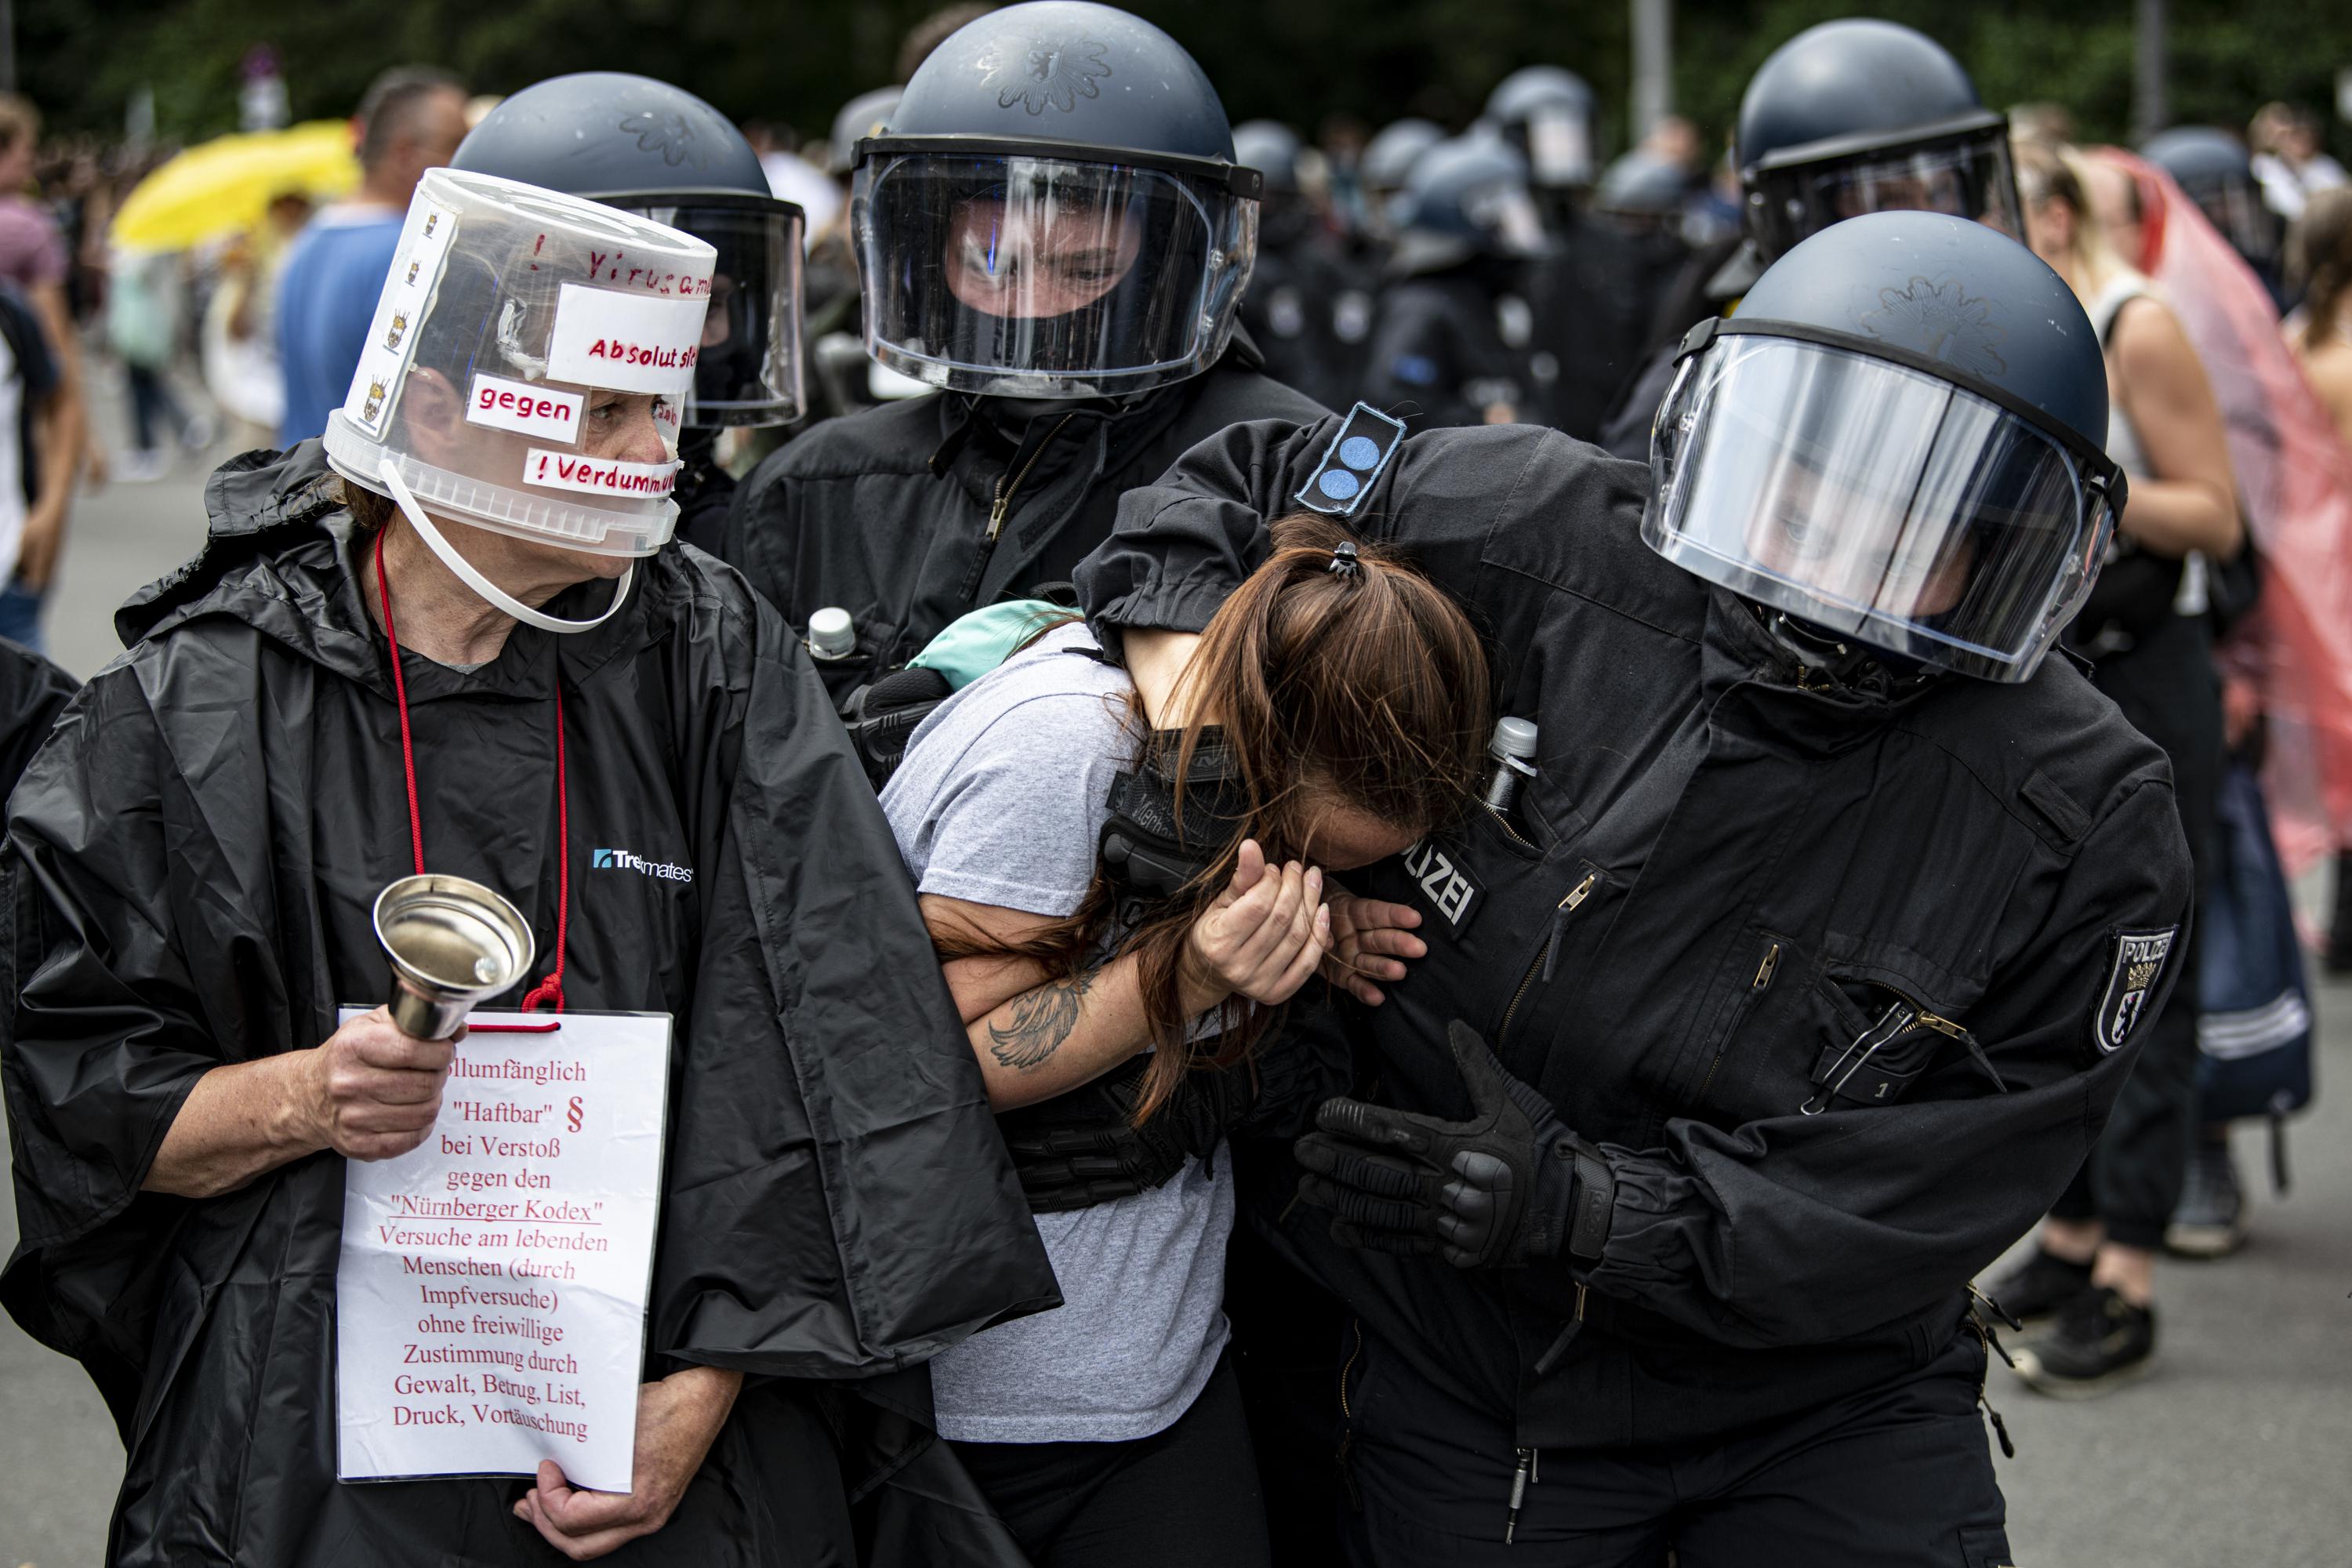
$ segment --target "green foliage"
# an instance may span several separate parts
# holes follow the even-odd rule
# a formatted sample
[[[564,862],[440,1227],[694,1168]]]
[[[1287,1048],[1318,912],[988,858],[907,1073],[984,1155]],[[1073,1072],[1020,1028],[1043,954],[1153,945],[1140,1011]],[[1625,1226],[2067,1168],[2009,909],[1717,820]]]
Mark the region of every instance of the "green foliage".
[[[113,132],[135,89],[152,84],[162,133],[190,140],[234,128],[237,61],[251,43],[268,40],[280,54],[298,118],[345,114],[375,70],[409,60],[436,61],[460,72],[480,91],[509,91],[561,70],[626,68],[691,87],[738,117],[767,119],[821,137],[841,102],[891,77],[898,38],[933,0],[611,0],[589,8],[563,0],[423,0],[372,8],[272,0],[16,0],[22,80],[58,126]],[[1621,118],[1629,88],[1627,0],[1133,0],[1133,7],[1177,35],[1216,79],[1235,119],[1271,115],[1311,129],[1331,113],[1376,125],[1411,111],[1459,127],[1475,115],[1492,84],[1517,65],[1550,60],[1581,71]],[[2053,6],[2044,0],[1883,0],[1862,9],[1922,28],[1956,49],[1995,106],[2043,99],[2068,105],[2086,139],[2120,140],[2129,132],[2133,68],[2132,0]],[[2240,126],[2261,101],[2282,97],[2326,111],[2337,65],[2352,63],[2352,6],[2342,0],[2171,0],[2173,118]],[[1746,78],[1769,51],[1808,25],[1857,11],[1840,0],[1681,0],[1675,33],[1677,101],[1715,136],[1728,132]]]

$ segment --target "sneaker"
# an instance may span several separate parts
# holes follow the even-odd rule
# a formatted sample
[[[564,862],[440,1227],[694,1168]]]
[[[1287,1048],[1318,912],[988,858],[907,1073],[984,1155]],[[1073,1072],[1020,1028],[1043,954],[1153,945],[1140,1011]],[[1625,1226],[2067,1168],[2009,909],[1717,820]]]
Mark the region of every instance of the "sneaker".
[[[2196,1258],[2219,1258],[2236,1251],[2245,1241],[2244,1202],[2227,1141],[2199,1139],[2188,1164],[2181,1198],[2164,1234],[2166,1250],[2179,1256]]]
[[[2097,1397],[2146,1373],[2151,1363],[2156,1338],[2153,1310],[2134,1307],[2111,1288],[2098,1287],[2084,1290],[2064,1305],[2048,1328],[2019,1343],[2011,1353],[2016,1374],[2032,1389],[2054,1397],[2071,1399]]]
[[[150,451],[134,448],[121,452],[114,459],[111,477],[125,483],[148,483],[163,479],[171,469],[171,458],[161,450]]]
[[[1982,1293],[2020,1323],[2051,1317],[2063,1304],[2090,1289],[2092,1270],[2090,1264],[2068,1262],[2038,1247],[2027,1260],[1982,1288]]]

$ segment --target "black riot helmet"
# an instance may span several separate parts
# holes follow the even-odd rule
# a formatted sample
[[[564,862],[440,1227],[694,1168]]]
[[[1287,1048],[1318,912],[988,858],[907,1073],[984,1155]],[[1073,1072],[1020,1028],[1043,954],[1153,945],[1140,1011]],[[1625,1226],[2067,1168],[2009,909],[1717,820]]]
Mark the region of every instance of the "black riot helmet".
[[[799,206],[773,198],[755,152],[734,125],[711,105],[677,87],[631,73],[586,72],[549,79],[505,99],[466,137],[450,162],[457,170],[507,178],[624,208],[703,239],[718,250],[710,308],[684,419],[689,427],[786,425],[804,408],[799,346],[804,216]]]
[[[1395,209],[1401,230],[1391,262],[1391,269],[1404,276],[1438,271],[1477,257],[1513,258],[1537,255],[1545,244],[1541,220],[1528,189],[1527,163],[1513,145],[1490,130],[1474,129],[1473,132],[1434,145],[1415,162]]]
[[[1077,0],[1034,0],[982,15],[944,40],[908,80],[886,132],[860,142],[852,191],[852,235],[858,248],[868,352],[887,367],[932,384],[995,395],[1052,398],[1129,394],[1202,374],[1224,353],[1256,252],[1261,175],[1237,162],[1220,98],[1190,54],[1158,27],[1111,6]]]
[[[1769,56],[1751,78],[1739,106],[1735,153],[1747,198],[1747,229],[1761,261],[1769,263],[1806,237],[1847,217],[1885,210],[1930,210],[1981,220],[2016,237],[2023,233],[2003,116],[1985,109],[1967,71],[1945,47],[1911,28],[1885,21],[1844,18],[1802,31]]]
[[[2179,127],[2158,134],[2141,146],[2141,155],[2171,176],[2242,258],[2266,275],[2276,268],[2283,247],[2283,224],[2265,203],[2245,145],[2226,131],[2204,127]]]
[[[1547,191],[1578,190],[1592,185],[1597,169],[1595,95],[1588,83],[1574,72],[1555,66],[1537,65],[1521,68],[1504,79],[1489,95],[1484,116],[1527,160],[1531,184]]]
[[[1938,668],[2003,683],[2026,680],[2088,594],[2126,496],[2124,478],[2105,453],[2108,386],[2101,345],[2072,289],[2024,246],[1972,219],[1907,210],[1859,216],[1805,239],[1757,279],[1734,317],[1703,321],[1685,341],[1676,379],[1653,426],[1653,491],[1642,528],[1645,542],[1689,572],[1818,628]]]

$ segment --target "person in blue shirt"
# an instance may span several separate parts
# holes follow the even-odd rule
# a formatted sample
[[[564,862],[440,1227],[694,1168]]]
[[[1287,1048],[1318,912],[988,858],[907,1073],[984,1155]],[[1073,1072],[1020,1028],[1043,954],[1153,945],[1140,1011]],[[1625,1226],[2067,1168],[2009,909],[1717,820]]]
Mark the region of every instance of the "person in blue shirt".
[[[448,163],[467,132],[465,89],[452,77],[433,68],[402,67],[383,72],[370,87],[354,117],[362,182],[352,199],[322,208],[299,237],[280,277],[275,321],[287,396],[278,442],[282,449],[321,435],[328,413],[344,401],[400,233],[400,222],[424,171]]]

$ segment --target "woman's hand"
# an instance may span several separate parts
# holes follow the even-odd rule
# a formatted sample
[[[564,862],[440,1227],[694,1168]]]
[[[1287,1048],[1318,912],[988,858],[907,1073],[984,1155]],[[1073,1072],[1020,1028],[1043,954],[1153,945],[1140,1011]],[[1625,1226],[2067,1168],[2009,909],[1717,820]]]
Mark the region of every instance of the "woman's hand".
[[[1322,872],[1294,860],[1278,869],[1268,867],[1255,840],[1244,839],[1232,881],[1187,933],[1184,968],[1187,1016],[1198,1015],[1234,994],[1270,1006],[1288,1000],[1318,968],[1331,941],[1331,917],[1321,901]]]
[[[654,1533],[667,1523],[725,1423],[741,1386],[741,1373],[698,1366],[640,1386],[631,1492],[625,1495],[572,1488],[553,1460],[540,1463],[536,1485],[513,1505],[515,1514],[571,1559],[583,1562],[600,1557],[637,1538]]]
[[[382,1007],[346,1023],[310,1054],[305,1063],[310,1114],[317,1147],[331,1148],[351,1159],[376,1161],[405,1154],[424,1142],[436,1123],[456,1041],[425,1042],[402,1034],[392,1023],[388,1009]]]
[[[1424,957],[1427,945],[1410,932],[1422,922],[1420,913],[1409,906],[1363,898],[1335,889],[1327,905],[1330,918],[1330,948],[1319,969],[1327,982],[1342,988],[1366,1005],[1379,1005],[1385,997],[1376,981],[1398,982],[1405,976],[1404,960]]]

